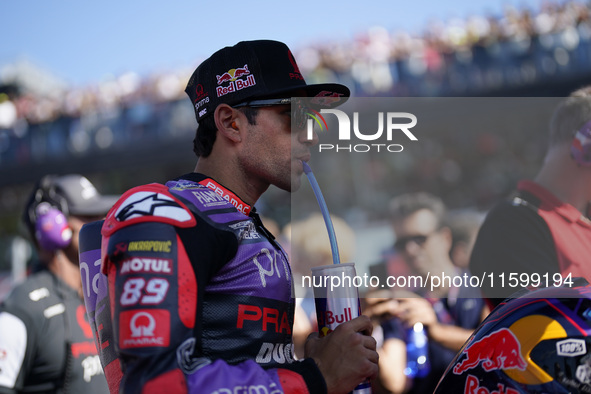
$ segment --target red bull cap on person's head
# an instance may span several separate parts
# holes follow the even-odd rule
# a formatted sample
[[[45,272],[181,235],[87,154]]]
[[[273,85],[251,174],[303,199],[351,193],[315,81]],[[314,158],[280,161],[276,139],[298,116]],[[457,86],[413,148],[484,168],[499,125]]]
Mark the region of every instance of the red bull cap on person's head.
[[[224,103],[232,106],[250,100],[261,98],[281,98],[295,96],[317,97],[323,106],[334,107],[343,103],[350,95],[350,91],[346,86],[335,83],[318,84],[308,85],[305,81],[293,56],[287,45],[281,42],[269,40],[241,41],[234,46],[221,49],[200,64],[191,77],[185,90],[192,102],[198,122],[213,113],[219,104]]]

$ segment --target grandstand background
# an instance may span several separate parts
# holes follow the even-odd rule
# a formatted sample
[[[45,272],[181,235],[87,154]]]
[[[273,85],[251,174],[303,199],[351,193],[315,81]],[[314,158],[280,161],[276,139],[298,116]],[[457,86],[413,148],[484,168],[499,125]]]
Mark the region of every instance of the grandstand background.
[[[13,261],[30,259],[30,251],[20,237],[19,221],[25,197],[36,180],[48,173],[78,172],[86,175],[104,193],[119,193],[138,184],[163,181],[192,170],[195,163],[192,142],[196,126],[192,107],[183,90],[192,69],[185,67],[144,77],[134,73],[125,73],[87,87],[70,87],[38,66],[25,62],[0,65],[0,271],[10,270]],[[421,35],[389,30],[387,26],[372,28],[350,40],[292,48],[308,83],[331,80],[347,84],[355,97],[563,97],[578,87],[591,83],[591,1],[546,2],[536,10],[508,8],[500,15],[481,15],[445,23],[431,23]],[[374,176],[395,177],[397,188],[383,195],[411,190],[426,190],[441,196],[453,209],[470,206],[485,210],[509,192],[520,178],[533,176],[544,154],[546,129],[541,119],[539,123],[523,127],[517,132],[482,135],[475,144],[455,144],[463,130],[457,130],[458,136],[442,133],[422,156],[396,167],[374,168]],[[273,189],[259,204],[262,212],[282,225],[289,221],[289,194]],[[331,185],[329,177],[321,182],[328,201],[338,198],[339,188]],[[332,207],[333,213],[355,220],[345,201]],[[364,208],[369,219],[374,216],[375,201]],[[540,109],[540,115],[548,115],[549,109]],[[319,169],[331,163],[316,162]]]

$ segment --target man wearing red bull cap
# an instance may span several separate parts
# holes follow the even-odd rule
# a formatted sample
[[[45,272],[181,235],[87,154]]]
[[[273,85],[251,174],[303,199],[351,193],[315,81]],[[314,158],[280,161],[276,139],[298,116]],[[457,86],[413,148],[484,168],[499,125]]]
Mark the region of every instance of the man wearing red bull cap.
[[[106,373],[111,385],[126,393],[216,393],[253,392],[262,393],[349,392],[360,382],[377,374],[377,357],[369,319],[361,317],[343,324],[326,338],[311,337],[306,345],[306,359],[294,361],[292,338],[294,303],[291,286],[291,273],[285,252],[265,228],[253,205],[271,184],[291,192],[299,187],[304,163],[310,158],[310,147],[317,139],[308,140],[303,125],[292,121],[291,96],[308,96],[336,107],[350,95],[346,86],[335,84],[307,85],[288,47],[281,42],[262,40],[245,42],[219,50],[200,65],[191,77],[186,89],[193,105],[199,125],[194,142],[194,150],[199,158],[195,170],[163,185],[153,184],[137,187],[126,192],[109,213],[102,228],[103,244],[102,271],[108,278],[110,308],[96,308],[96,327],[111,326],[115,337],[113,342],[100,343],[103,366],[118,357],[124,374],[119,385],[117,374]]]

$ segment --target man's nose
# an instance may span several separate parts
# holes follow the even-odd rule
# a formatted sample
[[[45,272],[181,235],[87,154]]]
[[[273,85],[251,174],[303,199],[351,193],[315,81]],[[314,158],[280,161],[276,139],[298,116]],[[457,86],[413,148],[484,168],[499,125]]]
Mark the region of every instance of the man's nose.
[[[309,131],[308,128],[305,127],[300,130],[298,130],[298,141],[304,144],[311,146],[317,145],[319,141],[319,138],[317,133],[311,127]]]
[[[405,252],[409,254],[410,255],[416,255],[421,249],[421,245],[417,242],[414,240],[408,240],[405,245],[404,248]]]

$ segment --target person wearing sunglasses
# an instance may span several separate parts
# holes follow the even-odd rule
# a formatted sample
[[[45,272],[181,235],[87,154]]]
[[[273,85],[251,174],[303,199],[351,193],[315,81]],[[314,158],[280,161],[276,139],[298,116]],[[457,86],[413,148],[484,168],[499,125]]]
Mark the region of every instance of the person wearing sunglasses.
[[[372,325],[367,317],[360,317],[343,324],[327,337],[309,337],[304,360],[295,360],[292,340],[294,301],[291,284],[292,276],[286,253],[263,225],[254,205],[271,184],[288,191],[295,191],[300,186],[304,162],[310,160],[310,148],[317,143],[317,136],[309,140],[301,121],[291,118],[299,113],[291,105],[291,97],[311,97],[332,107],[343,103],[350,94],[348,87],[338,84],[307,85],[288,47],[278,41],[258,40],[243,42],[221,49],[199,65],[189,80],[186,91],[192,103],[199,124],[194,141],[194,150],[198,158],[194,171],[166,183],[140,186],[126,192],[109,213],[102,227],[103,251],[102,271],[108,278],[111,308],[97,308],[96,327],[109,327],[114,333],[113,341],[100,341],[104,366],[118,359],[122,368],[121,373],[106,373],[112,387],[126,393],[172,392],[176,393],[277,392],[347,393],[363,380],[376,376],[378,359],[375,340],[370,336]]]
[[[432,286],[424,281],[423,286],[409,287],[405,289],[393,288],[391,293],[385,296],[382,291],[375,295],[367,294],[367,306],[364,312],[379,322],[383,339],[380,349],[380,383],[391,392],[402,392],[421,393],[432,392],[447,366],[473,331],[488,313],[485,303],[479,296],[479,290],[466,287]],[[407,278],[414,276],[425,279],[432,276],[462,277],[462,272],[453,263],[450,257],[452,242],[452,233],[446,222],[447,214],[446,207],[441,199],[429,193],[420,192],[400,195],[392,199],[389,206],[390,220],[395,236],[394,247],[402,262],[406,265]],[[409,331],[420,322],[428,339],[427,356],[431,369],[423,376],[410,377],[406,371],[407,343],[411,340]]]

